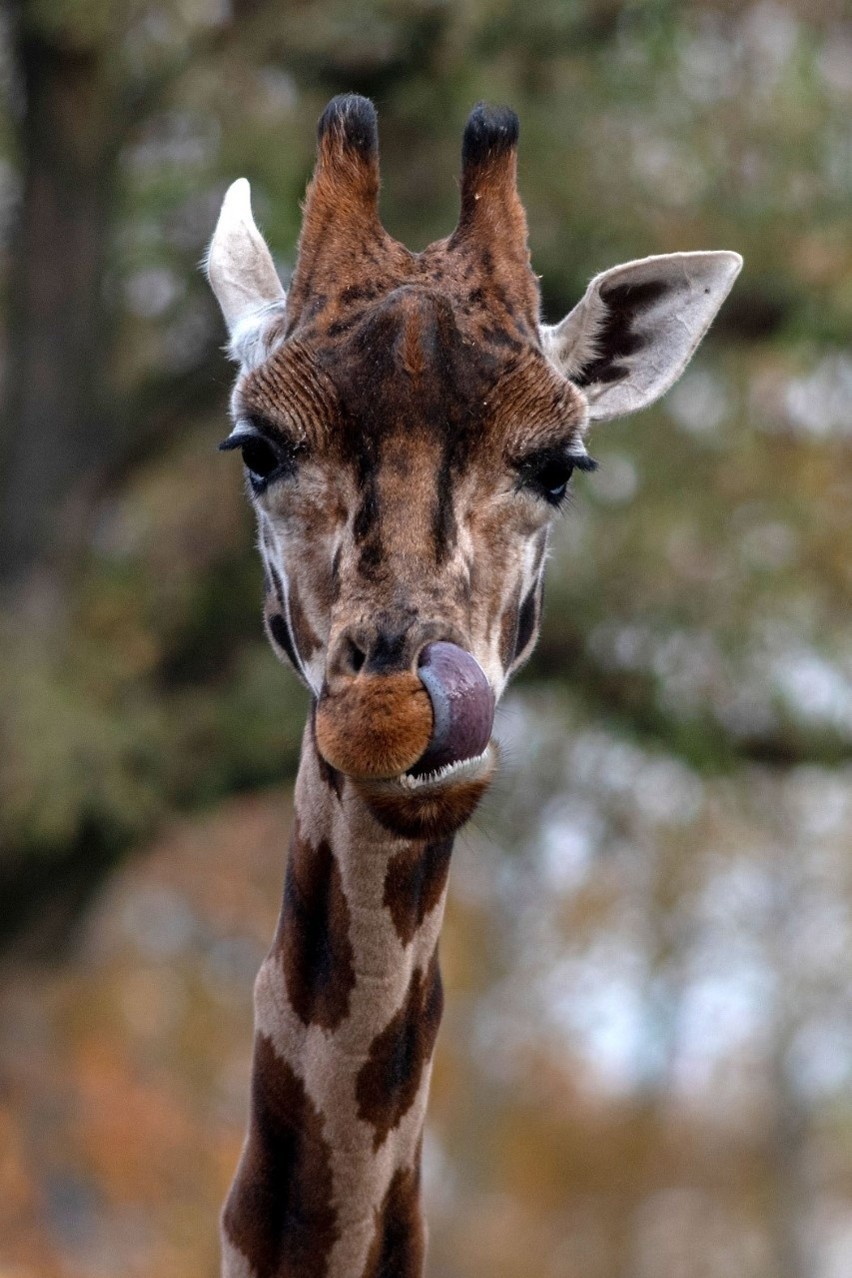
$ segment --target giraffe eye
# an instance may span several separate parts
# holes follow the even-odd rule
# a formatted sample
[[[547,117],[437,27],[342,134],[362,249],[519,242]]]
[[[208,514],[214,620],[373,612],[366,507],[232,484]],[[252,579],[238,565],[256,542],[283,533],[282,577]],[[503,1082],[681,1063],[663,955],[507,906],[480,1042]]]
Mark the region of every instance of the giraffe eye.
[[[567,487],[574,469],[573,462],[563,458],[546,460],[531,476],[530,486],[538,490],[547,501],[554,505],[559,505],[566,495]]]
[[[563,450],[549,449],[528,457],[518,464],[519,480],[518,486],[531,491],[554,507],[558,507],[565,498],[567,487],[574,469],[575,462]]]
[[[296,449],[282,440],[273,440],[254,430],[244,430],[231,435],[219,447],[222,452],[239,448],[252,490],[257,495],[263,492],[270,482],[293,473]]]
[[[594,471],[598,464],[585,454],[568,452],[565,445],[544,448],[514,463],[518,476],[518,488],[529,490],[552,506],[559,507],[565,499],[569,482],[575,469]]]
[[[242,459],[251,477],[267,481],[279,467],[280,461],[276,451],[269,442],[260,437],[249,437],[241,445]]]

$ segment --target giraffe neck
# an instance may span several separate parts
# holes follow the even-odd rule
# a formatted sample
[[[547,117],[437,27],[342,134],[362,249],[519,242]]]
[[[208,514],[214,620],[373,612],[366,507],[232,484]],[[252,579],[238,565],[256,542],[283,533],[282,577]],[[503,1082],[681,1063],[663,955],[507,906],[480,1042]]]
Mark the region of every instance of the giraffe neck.
[[[420,1155],[433,1051],[442,1009],[442,992],[437,949],[453,840],[432,843],[397,839],[375,822],[348,782],[321,763],[308,726],[296,786],[295,817],[281,914],[273,945],[260,970],[255,987],[255,1036],[249,1127],[241,1161],[223,1213],[223,1278],[420,1278],[426,1242],[420,1204]]]

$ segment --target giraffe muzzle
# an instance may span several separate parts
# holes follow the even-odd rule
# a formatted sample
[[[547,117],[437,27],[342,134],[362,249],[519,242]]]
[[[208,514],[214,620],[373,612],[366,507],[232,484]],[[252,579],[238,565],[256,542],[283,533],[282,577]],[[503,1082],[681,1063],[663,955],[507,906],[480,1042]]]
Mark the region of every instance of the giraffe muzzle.
[[[404,671],[385,674],[361,674],[323,692],[317,707],[315,725],[317,747],[327,762],[342,773],[357,779],[387,779],[398,776],[418,760],[428,747],[433,731],[433,713],[430,699],[422,682],[413,672]]]
[[[462,648],[448,641],[429,643],[419,654],[417,673],[406,671],[383,674],[361,674],[325,691],[317,707],[315,725],[317,746],[328,763],[347,775],[366,780],[387,780],[397,777],[425,778],[482,755],[490,740],[494,711],[494,697],[486,677],[477,661]]]

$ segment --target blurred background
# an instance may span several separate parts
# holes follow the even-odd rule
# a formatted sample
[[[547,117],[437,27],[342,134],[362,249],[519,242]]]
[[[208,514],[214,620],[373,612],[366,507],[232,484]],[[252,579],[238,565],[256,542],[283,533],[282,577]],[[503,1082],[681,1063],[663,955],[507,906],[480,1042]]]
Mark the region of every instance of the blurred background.
[[[548,320],[561,318],[596,271],[634,257],[680,249],[736,248],[747,267],[682,382],[653,411],[594,431],[600,473],[580,479],[555,541],[541,646],[500,713],[506,766],[487,804],[458,842],[443,950],[447,992],[425,1161],[434,1278],[850,1278],[852,1274],[852,350],[852,19],[843,0],[651,0],[5,0],[0,27],[0,585],[0,1278],[212,1278],[217,1271],[216,1216],[242,1142],[251,1042],[251,985],[277,916],[304,696],[269,652],[260,630],[260,569],[237,462],[217,454],[231,379],[220,318],[198,269],[227,182],[245,174],[283,277],[291,270],[317,115],[333,92],[361,90],[380,107],[386,226],[416,250],[455,225],[460,130],[477,99],[511,103],[522,117],[521,181]]]

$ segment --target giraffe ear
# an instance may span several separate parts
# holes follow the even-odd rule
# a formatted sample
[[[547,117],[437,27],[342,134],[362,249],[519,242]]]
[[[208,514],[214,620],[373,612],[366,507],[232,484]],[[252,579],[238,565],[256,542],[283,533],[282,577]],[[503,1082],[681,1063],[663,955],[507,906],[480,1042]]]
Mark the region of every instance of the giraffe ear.
[[[646,407],[668,390],[682,373],[729,292],[741,268],[743,258],[731,251],[682,253],[651,257],[621,265],[594,277],[581,301],[558,325],[541,327],[544,351],[561,373],[586,393],[592,420],[603,420],[625,415]]]
[[[286,295],[278,276],[269,250],[253,219],[248,180],[241,178],[234,182],[226,193],[206,261],[206,273],[227,325],[233,347],[236,329],[247,320],[258,318],[260,312],[285,301]]]

